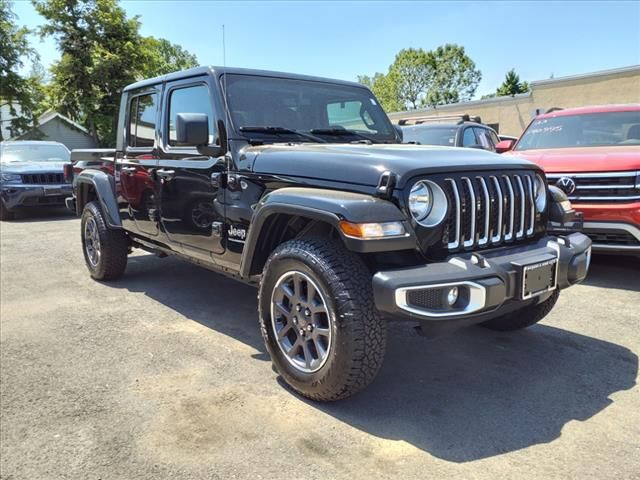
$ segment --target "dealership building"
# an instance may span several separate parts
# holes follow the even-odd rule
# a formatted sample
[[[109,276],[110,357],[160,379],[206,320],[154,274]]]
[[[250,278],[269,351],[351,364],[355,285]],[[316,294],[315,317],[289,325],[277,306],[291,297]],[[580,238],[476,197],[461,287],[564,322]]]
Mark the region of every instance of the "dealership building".
[[[553,108],[566,108],[593,105],[640,103],[640,65],[578,75],[542,80],[531,82],[529,92],[512,96],[498,97],[401,112],[395,112],[388,114],[394,123],[398,123],[400,119],[410,119],[418,117],[447,116],[468,114],[472,117],[479,116],[482,122],[491,126],[501,134],[519,136],[534,116]]]

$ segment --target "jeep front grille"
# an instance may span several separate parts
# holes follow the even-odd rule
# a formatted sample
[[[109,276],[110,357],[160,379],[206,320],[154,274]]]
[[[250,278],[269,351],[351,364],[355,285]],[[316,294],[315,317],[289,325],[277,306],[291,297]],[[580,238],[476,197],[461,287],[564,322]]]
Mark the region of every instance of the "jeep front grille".
[[[444,179],[443,186],[449,200],[449,212],[443,234],[442,241],[449,251],[467,250],[479,247],[495,246],[507,242],[519,241],[532,237],[535,232],[536,215],[534,197],[534,184],[535,178],[532,172],[523,173],[498,173],[487,175],[470,175]]]
[[[63,173],[39,173],[37,174],[25,174],[21,175],[22,183],[25,184],[61,184],[65,183],[64,177]]]
[[[558,186],[565,191],[571,191],[574,186],[574,191],[568,194],[569,199],[574,202],[589,201],[587,202],[635,201],[640,200],[640,171],[629,171],[625,172],[571,173],[553,173],[547,175],[548,181],[550,185],[558,184]],[[565,188],[561,186],[559,181],[564,178],[570,179],[564,183],[569,186]]]

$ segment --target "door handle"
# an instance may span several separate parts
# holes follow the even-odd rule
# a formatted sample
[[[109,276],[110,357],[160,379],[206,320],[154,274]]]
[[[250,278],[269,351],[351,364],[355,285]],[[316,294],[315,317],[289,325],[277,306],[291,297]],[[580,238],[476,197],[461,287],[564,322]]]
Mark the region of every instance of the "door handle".
[[[121,172],[129,175],[133,174],[137,171],[136,167],[121,167]]]
[[[157,176],[165,180],[170,180],[174,178],[175,174],[175,170],[158,169],[156,172]]]

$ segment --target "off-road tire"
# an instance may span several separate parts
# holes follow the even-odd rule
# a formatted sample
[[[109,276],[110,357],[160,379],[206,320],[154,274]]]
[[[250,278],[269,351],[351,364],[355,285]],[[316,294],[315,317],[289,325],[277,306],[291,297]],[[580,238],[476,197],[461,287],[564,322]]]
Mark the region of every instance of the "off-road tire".
[[[2,200],[0,200],[0,221],[12,220],[14,217],[14,212],[11,211],[7,208]]]
[[[549,298],[540,303],[526,307],[511,313],[488,321],[480,325],[486,328],[498,331],[513,331],[523,329],[531,326],[542,320],[554,307],[559,297],[559,289],[556,289]]]
[[[271,253],[264,267],[258,298],[260,327],[262,335],[276,370],[291,388],[303,396],[316,401],[334,401],[348,397],[364,389],[375,378],[383,361],[386,343],[386,323],[375,308],[372,290],[372,276],[360,258],[345,248],[341,242],[324,238],[304,238],[289,241],[280,245]],[[290,364],[277,342],[271,318],[271,298],[278,279],[291,270],[302,272],[314,281],[322,291],[331,321],[330,325],[333,340],[325,363],[314,373],[303,373]]]
[[[122,276],[126,268],[129,249],[128,240],[125,232],[121,229],[108,228],[100,206],[97,202],[93,201],[86,204],[83,211],[81,219],[81,236],[83,253],[85,258],[85,262],[92,278],[99,280],[116,280]],[[85,234],[85,226],[89,218],[93,218],[96,224],[100,243],[100,257],[96,265],[92,265],[89,259],[87,252]]]

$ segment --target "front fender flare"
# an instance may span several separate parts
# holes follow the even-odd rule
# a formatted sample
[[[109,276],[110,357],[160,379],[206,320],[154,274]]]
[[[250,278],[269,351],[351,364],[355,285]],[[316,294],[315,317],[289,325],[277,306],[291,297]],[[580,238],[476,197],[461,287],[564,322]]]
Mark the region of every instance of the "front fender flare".
[[[89,185],[94,189],[109,227],[114,228],[122,228],[122,225],[115,193],[115,182],[112,176],[102,171],[93,169],[87,169],[82,171],[74,177],[74,189],[77,199],[76,204],[77,214],[81,215],[87,200],[84,186]]]
[[[264,196],[254,210],[242,255],[240,272],[242,277],[249,276],[254,253],[263,228],[272,216],[276,214],[296,215],[325,222],[331,225],[339,232],[346,247],[350,250],[360,253],[407,250],[416,248],[416,239],[412,229],[400,209],[394,203],[366,194],[309,188],[288,187],[270,193]],[[407,232],[407,236],[382,239],[366,240],[345,236],[339,227],[341,219],[356,223],[366,223],[400,221],[404,224]]]

